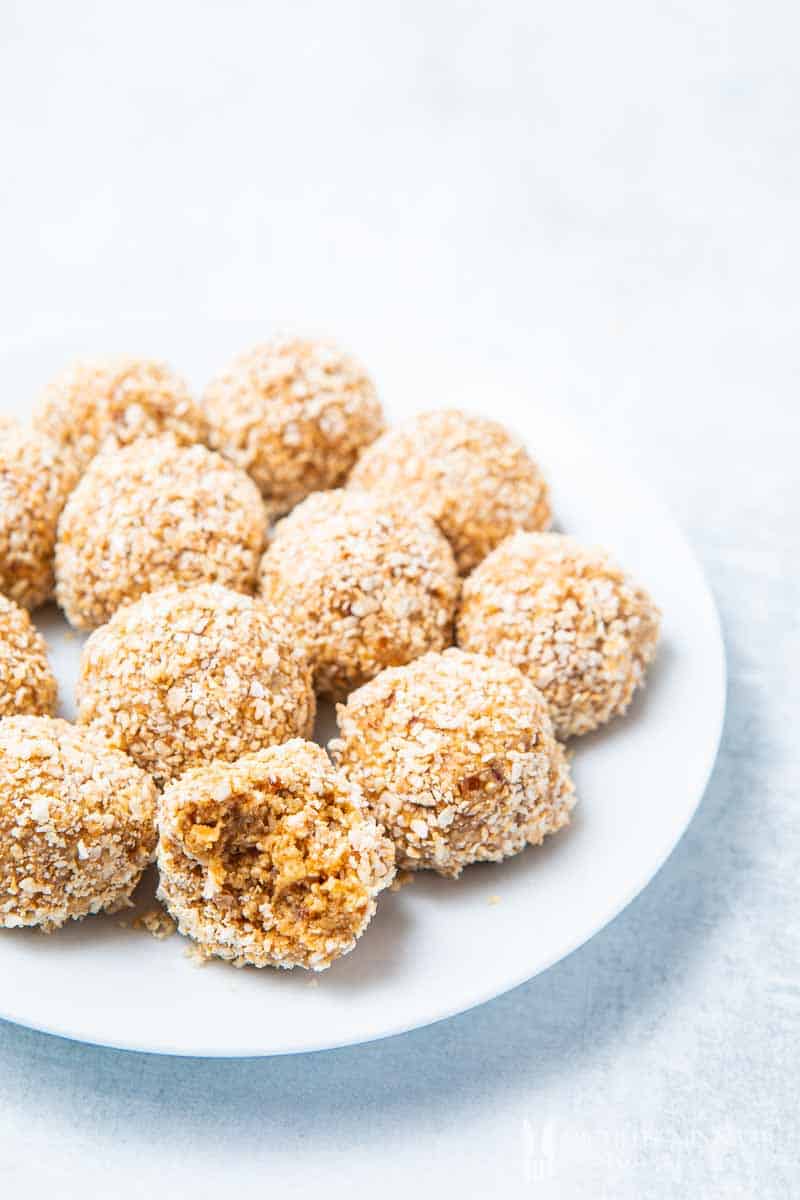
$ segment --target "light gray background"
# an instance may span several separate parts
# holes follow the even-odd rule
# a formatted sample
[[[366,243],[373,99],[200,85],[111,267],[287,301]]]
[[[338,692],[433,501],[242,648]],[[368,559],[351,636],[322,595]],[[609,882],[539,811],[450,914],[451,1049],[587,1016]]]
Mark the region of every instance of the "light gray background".
[[[466,1016],[388,1042],[294,1059],[234,1062],[173,1061],[93,1049],[0,1024],[0,1194],[88,1196],[307,1194],[456,1194],[584,1198],[787,1197],[798,1193],[797,785],[798,493],[798,21],[791,3],[322,4],[2,2],[0,16],[0,338],[52,333],[74,319],[107,319],[124,331],[124,314],[163,314],[166,322],[262,315],[325,329],[357,347],[360,330],[391,327],[406,345],[479,346],[647,475],[691,536],[718,597],[730,659],[729,711],[718,767],[697,818],[659,877],[613,925],[546,975]]]

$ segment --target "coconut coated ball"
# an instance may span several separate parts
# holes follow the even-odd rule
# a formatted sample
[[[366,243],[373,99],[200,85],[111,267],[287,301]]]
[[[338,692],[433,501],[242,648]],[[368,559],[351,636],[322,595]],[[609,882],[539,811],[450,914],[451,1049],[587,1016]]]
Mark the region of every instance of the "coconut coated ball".
[[[655,654],[661,615],[647,592],[630,580],[604,551],[585,547],[571,537],[555,534],[518,533],[502,543],[465,581],[457,628],[458,643],[466,650],[495,655],[516,665],[545,696],[559,738],[589,732],[627,709],[636,688],[644,682],[645,668]]]
[[[118,610],[110,622],[90,635],[82,655],[78,691],[78,721],[96,725],[114,746],[124,750],[161,785],[188,769],[216,759],[230,760],[296,736],[310,736],[315,714],[315,701],[306,660],[282,617],[262,602],[212,583],[185,590],[175,586],[148,595]]]
[[[0,594],[0,718],[17,714],[48,715],[54,713],[57,697],[57,683],[48,663],[46,646],[44,640],[33,624],[26,610]]]
[[[106,745],[95,733],[47,716],[17,716],[0,720],[0,927],[39,926],[51,931],[70,918],[125,907],[156,847],[156,789],[153,781],[124,754]]]
[[[245,473],[202,445],[180,446],[170,435],[155,439],[142,439],[128,446],[98,455],[90,464],[67,503],[59,523],[56,557],[56,597],[72,626],[89,630],[106,622],[121,605],[174,582],[187,587],[204,582],[216,582],[244,592],[253,592],[266,531],[266,517],[258,489]]]
[[[297,739],[226,764],[217,762],[189,771],[164,791],[160,804],[159,896],[175,919],[181,932],[193,938],[204,952],[244,965],[323,969],[352,949],[375,911],[376,896],[394,877],[394,849],[363,805],[360,795],[333,767],[318,745]]]
[[[56,445],[39,434],[22,428],[15,422],[0,422],[0,591],[28,609],[35,609],[47,601],[53,592],[53,561],[58,519],[75,477],[70,464],[65,462]]]
[[[329,343],[293,337],[277,337],[241,354],[208,386],[203,399],[210,430],[209,443],[254,477],[273,516],[283,515],[312,491],[333,488],[343,483],[361,451],[378,436],[384,426],[382,409],[373,383],[357,361]]]
[[[77,472],[81,472],[98,452],[129,444],[136,439],[168,432],[183,444],[207,440],[207,427],[201,408],[193,399],[185,381],[163,362],[127,356],[111,357],[79,361],[71,365],[46,387],[35,410],[34,425],[41,432],[53,439],[74,462]]]
[[[261,595],[290,617],[311,662],[317,692],[339,699],[387,666],[403,664],[432,649],[440,649],[452,643],[452,625],[459,584],[451,549],[430,518],[398,503],[365,493],[337,490],[312,494],[277,525],[261,564],[260,581]]]
[[[500,861],[566,826],[575,798],[563,749],[556,740],[544,700],[528,680],[510,664],[453,648],[441,653],[430,653],[403,667],[387,669],[337,707],[340,736],[330,744],[334,761],[362,790],[367,803],[394,842],[398,867],[410,869],[431,868],[443,875],[457,877],[464,866],[477,861]]]
[[[430,514],[451,543],[460,573],[465,575],[507,535],[517,529],[545,529],[550,523],[549,491],[541,473],[521,443],[497,422],[456,410],[443,410],[421,414],[399,427],[386,432],[365,451],[350,476],[348,486],[402,497],[411,505]]]

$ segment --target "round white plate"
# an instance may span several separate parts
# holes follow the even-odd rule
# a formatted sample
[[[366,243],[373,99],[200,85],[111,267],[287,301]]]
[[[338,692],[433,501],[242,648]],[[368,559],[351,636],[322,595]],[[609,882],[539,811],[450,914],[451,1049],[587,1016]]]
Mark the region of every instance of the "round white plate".
[[[652,591],[664,613],[663,643],[646,687],[623,720],[574,744],[573,768],[579,800],[570,829],[503,864],[470,867],[457,882],[421,873],[412,885],[380,898],[377,915],[353,952],[322,974],[234,968],[218,961],[199,968],[186,953],[188,943],[176,935],[160,941],[130,927],[131,914],[89,918],[46,937],[34,931],[0,931],[0,1016],[28,1026],[85,1041],[136,1050],[206,1056],[281,1054],[359,1043],[419,1027],[468,1009],[518,985],[565,956],[606,925],[652,878],[685,830],[700,800],[714,761],[723,719],[725,687],[724,655],[715,606],[696,560],[674,522],[638,482],[594,452],[546,408],[463,360],[410,362],[404,347],[358,346],[377,378],[391,418],[419,408],[457,404],[501,418],[520,432],[551,481],[558,527],[611,548],[627,568]],[[199,386],[213,369],[264,332],[250,323],[181,331],[142,322],[4,348],[0,358],[0,409],[23,418],[38,387],[71,356],[119,348],[167,356]],[[70,631],[53,608],[36,615],[48,639],[61,688],[61,715],[74,716],[72,693],[82,639]],[[153,906],[152,871],[137,893],[138,912]],[[321,720],[321,741],[335,732],[328,712]]]

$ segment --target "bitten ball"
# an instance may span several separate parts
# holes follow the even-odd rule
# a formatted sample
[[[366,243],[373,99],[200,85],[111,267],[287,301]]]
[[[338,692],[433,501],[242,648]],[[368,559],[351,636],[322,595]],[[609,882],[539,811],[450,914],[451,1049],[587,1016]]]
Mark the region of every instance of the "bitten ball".
[[[238,356],[208,387],[203,399],[210,430],[209,443],[256,479],[272,516],[282,515],[313,491],[336,487],[343,483],[362,449],[376,438],[384,426],[382,410],[374,385],[359,362],[329,343],[294,337],[276,337]]]
[[[88,639],[82,655],[78,691],[78,719],[82,724],[94,723],[113,744],[126,752],[162,786],[189,768],[217,759],[230,760],[296,736],[311,736],[316,705],[307,664],[283,618],[261,601],[213,584],[184,590],[175,586],[150,594],[122,608]]]
[[[430,653],[403,667],[388,669],[354,693],[337,709],[340,737],[330,744],[334,762],[361,788],[369,806],[395,843],[398,867],[410,869],[431,868],[443,875],[458,876],[465,865],[480,861],[500,861],[566,826],[575,796],[564,753],[555,737],[543,697],[512,665],[452,648],[440,654]]]
[[[545,529],[550,523],[549,491],[544,478],[522,444],[497,422],[453,409],[423,413],[398,428],[387,431],[365,451],[349,477],[348,486],[401,497],[433,518],[451,543],[460,573],[465,575],[507,535],[517,529]]]
[[[374,913],[377,894],[392,881],[395,851],[364,806],[356,789],[335,771],[321,747],[298,739],[246,756],[231,764],[213,763],[188,772],[164,791],[160,804],[159,895],[183,933],[195,939],[204,953],[231,960],[237,965],[304,967],[320,971],[351,949]]]
[[[0,594],[0,718],[16,715],[51,715],[54,711],[57,698],[57,682],[48,662],[45,641],[33,624],[26,610]]]
[[[156,789],[152,779],[123,754],[105,744],[97,734],[50,717],[20,716],[0,720],[0,927],[40,926],[49,931],[71,918],[124,907],[154,853],[156,842]]]
[[[277,525],[259,570],[261,594],[290,617],[310,660],[317,692],[339,699],[387,666],[405,663],[432,649],[440,649],[452,642],[452,625],[459,585],[451,548],[430,519],[396,502],[356,491],[337,490],[312,494]]]
[[[0,422],[0,591],[28,609],[34,609],[46,602],[52,594],[54,582],[54,552],[58,520],[70,489],[75,481],[75,474],[70,463],[65,461],[55,444],[39,434],[10,422]]]
[[[69,366],[46,387],[35,409],[34,426],[53,440],[73,462],[77,472],[82,471],[93,457],[102,450],[119,448],[141,437],[149,437],[168,432],[183,444],[207,440],[207,427],[201,407],[193,399],[185,381],[163,362],[129,356],[112,356],[104,358],[81,360]]]
[[[246,592],[253,592],[266,531],[266,516],[257,487],[243,472],[202,445],[182,446],[168,435],[153,439],[141,439],[126,447],[101,454],[92,461],[65,506],[59,524],[56,551],[56,596],[71,625],[88,630],[106,622],[121,605],[174,582],[188,586],[211,581]]]
[[[583,546],[573,538],[555,534],[518,533],[504,542],[465,580],[457,627],[458,643],[465,649],[498,656],[517,665],[545,696],[558,736],[585,734],[625,711],[656,650],[660,614],[647,592],[629,579],[605,552]]]

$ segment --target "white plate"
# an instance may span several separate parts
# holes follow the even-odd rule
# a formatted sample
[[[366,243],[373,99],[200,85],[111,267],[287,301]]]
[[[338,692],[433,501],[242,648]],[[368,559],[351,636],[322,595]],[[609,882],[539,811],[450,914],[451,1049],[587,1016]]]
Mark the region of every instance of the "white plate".
[[[419,1027],[470,1008],[514,987],[567,955],[607,924],[652,878],[683,833],[698,804],[714,762],[724,712],[724,656],[715,606],[697,563],[675,523],[639,483],[596,454],[556,417],[463,360],[410,362],[403,346],[366,353],[392,417],[420,408],[457,403],[505,420],[523,435],[551,481],[559,527],[609,547],[653,593],[664,612],[663,645],[646,687],[626,718],[576,744],[573,768],[580,800],[569,830],[503,864],[472,867],[456,882],[420,874],[409,888],[382,897],[376,917],[354,951],[323,975],[233,968],[218,961],[198,968],[185,953],[188,944],[176,935],[161,942],[119,925],[120,917],[88,918],[47,937],[31,930],[0,933],[0,1016],[41,1030],[114,1047],[188,1055],[263,1055],[306,1051],[362,1042]],[[164,354],[201,384],[211,370],[262,333],[250,324],[204,329],[201,335],[142,323],[122,328],[77,332],[60,342],[11,347],[0,356],[0,393],[3,409],[23,417],[38,386],[73,354],[114,348]],[[81,641],[50,608],[36,617],[49,642],[62,690],[62,714],[73,716],[72,693]],[[153,880],[147,877],[139,892],[141,910],[152,904]],[[419,395],[418,379],[426,380],[426,395]]]

